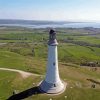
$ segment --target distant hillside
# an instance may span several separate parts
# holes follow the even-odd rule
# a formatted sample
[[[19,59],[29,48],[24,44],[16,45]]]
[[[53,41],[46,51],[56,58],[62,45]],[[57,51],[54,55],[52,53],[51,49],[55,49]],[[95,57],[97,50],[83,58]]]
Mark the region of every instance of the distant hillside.
[[[100,23],[98,22],[79,22],[65,21],[49,21],[35,20],[21,20],[7,19],[0,19],[0,26],[17,26],[21,27],[34,28],[46,28],[50,27],[57,28],[88,28],[86,27],[93,28],[100,28]]]
[[[5,19],[0,19],[0,24],[19,24],[32,25],[41,25],[54,24],[61,24],[59,25],[67,23],[71,23],[72,22],[68,22],[60,21],[59,22],[53,21],[46,21],[32,20],[19,20]]]

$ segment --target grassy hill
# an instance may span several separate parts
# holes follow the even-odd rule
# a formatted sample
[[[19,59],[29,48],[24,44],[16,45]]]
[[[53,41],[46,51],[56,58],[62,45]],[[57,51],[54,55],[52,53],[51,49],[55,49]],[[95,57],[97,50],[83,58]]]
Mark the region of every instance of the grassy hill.
[[[56,100],[99,100],[100,98],[100,49],[99,44],[100,46],[100,38],[99,33],[94,35],[91,35],[91,31],[87,36],[87,32],[86,30],[78,29],[74,30],[70,29],[57,29],[58,33],[57,37],[58,39],[59,44],[58,48],[59,58],[59,67],[61,79],[67,82],[67,86],[66,90],[63,94],[50,96],[52,95],[39,94],[31,95],[30,93],[30,97],[24,99],[27,100],[51,100],[49,99]],[[4,100],[8,98],[13,95],[13,91],[16,90],[18,94],[19,93],[26,90],[37,86],[41,80],[43,80],[44,76],[46,72],[47,54],[47,50],[48,30],[46,29],[40,29],[36,30],[31,29],[15,28],[14,29],[10,28],[5,28],[7,29],[0,29],[0,67],[3,68],[8,68],[17,69],[37,74],[41,75],[39,76],[34,76],[34,75],[27,78],[23,79],[19,73],[12,72],[6,71],[1,71],[0,69],[0,100]],[[84,66],[80,66],[82,62],[83,63],[87,63],[90,62],[98,62],[97,69],[93,68]],[[91,87],[95,84],[95,88]]]
[[[99,81],[100,77],[100,70],[98,67],[98,71],[92,71],[92,69],[90,68],[85,68],[87,67],[82,68],[78,67],[74,67],[68,66],[63,63],[59,63],[60,73],[61,79],[67,82],[67,86],[66,90],[63,94],[59,95],[54,95],[54,96],[42,94],[36,94],[25,99],[26,100],[40,100],[41,97],[41,100],[46,100],[52,98],[54,100],[66,100],[64,99],[73,100],[99,100],[100,98],[100,84],[97,84],[87,80],[88,79],[92,79],[96,81]],[[14,90],[16,90],[18,94],[19,93],[26,90],[36,86],[40,83],[39,82],[44,78],[40,76],[34,76],[24,79],[17,73],[10,72],[6,71],[0,71],[0,90],[3,92],[0,92],[0,100],[4,100],[11,96],[12,95]],[[92,88],[92,84],[95,84],[96,87],[94,88]],[[41,67],[40,65],[39,69]],[[67,95],[67,99],[66,97]]]

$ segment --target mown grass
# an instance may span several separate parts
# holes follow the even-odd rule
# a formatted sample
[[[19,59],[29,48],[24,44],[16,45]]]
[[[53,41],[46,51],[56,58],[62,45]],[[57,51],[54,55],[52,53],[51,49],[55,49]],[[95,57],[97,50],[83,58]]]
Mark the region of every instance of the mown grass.
[[[0,100],[4,100],[10,95],[11,95],[12,88],[11,84],[15,77],[16,77],[16,73],[8,72],[4,71],[0,71]]]
[[[46,70],[44,69],[45,67],[46,62],[43,60],[38,58],[26,57],[19,54],[7,51],[0,51],[0,67],[3,68],[9,68],[22,70],[34,73],[43,74],[43,72]]]
[[[95,79],[96,80],[100,78],[100,69],[98,69],[98,72],[90,70],[90,68],[71,67],[67,66],[62,63],[59,63],[59,67],[61,79],[67,83],[66,91],[63,93],[59,95],[54,95],[38,94],[34,95],[27,98],[24,100],[46,100],[52,98],[54,100],[84,100],[99,100],[100,98],[100,85],[96,84],[96,88],[91,88],[91,85],[94,84],[94,83],[87,81],[87,78]],[[42,76],[34,76],[24,79],[17,73],[5,71],[0,71],[0,100],[4,100],[8,98],[12,95],[14,90],[16,90],[18,94],[19,93],[33,87],[38,85],[39,83],[43,78],[40,77]],[[34,85],[32,84],[35,83]]]
[[[24,70],[25,69],[25,65],[24,61],[26,59],[24,57],[16,53],[11,52],[7,51],[0,51],[0,67],[4,68],[5,67],[19,69],[23,69]]]
[[[0,69],[0,100],[6,100],[7,99],[11,96],[12,96],[14,91],[17,91],[15,92],[19,93],[33,87],[33,85],[34,81],[37,85],[38,83],[36,82],[39,82],[40,77],[39,79],[37,75],[37,77],[35,76],[30,77],[25,79],[22,78],[20,74],[13,72],[5,71],[1,71]]]
[[[60,43],[58,47],[59,60],[63,62],[67,62],[80,64],[82,62],[99,62],[100,60],[100,48],[94,47],[81,46],[70,43]],[[16,54],[16,53],[20,55],[24,56],[24,58],[28,56],[35,58],[41,59],[45,59],[46,61],[47,55],[47,51],[48,49],[47,44],[39,43],[10,43],[8,44],[7,44],[3,47],[1,47],[1,51],[3,50],[7,51],[12,52]]]
[[[82,46],[70,44],[63,44],[65,45],[60,44],[58,51],[59,49],[59,59],[61,59],[63,61],[70,62],[74,62],[78,63],[86,61],[88,62],[89,61],[95,61],[93,62],[97,61],[100,61],[99,52],[100,52],[100,48],[96,48],[90,47],[91,48]]]
[[[79,41],[83,41],[93,44],[100,44],[100,38],[98,36],[100,35],[93,36],[89,35],[91,36],[80,36],[76,37],[76,40]]]

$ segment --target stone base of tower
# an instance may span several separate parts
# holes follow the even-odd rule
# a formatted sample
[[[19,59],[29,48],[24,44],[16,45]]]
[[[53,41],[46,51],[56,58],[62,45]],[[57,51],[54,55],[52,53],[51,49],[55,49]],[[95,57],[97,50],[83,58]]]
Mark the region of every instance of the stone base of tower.
[[[59,82],[55,84],[51,83],[49,83],[44,80],[44,81],[41,82],[39,86],[40,91],[41,91],[48,94],[56,94],[64,92],[65,88],[66,88],[66,84],[62,82]]]

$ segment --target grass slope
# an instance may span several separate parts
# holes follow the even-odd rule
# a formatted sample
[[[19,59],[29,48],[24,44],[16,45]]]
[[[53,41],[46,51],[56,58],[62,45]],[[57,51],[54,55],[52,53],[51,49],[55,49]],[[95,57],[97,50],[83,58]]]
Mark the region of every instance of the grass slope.
[[[6,71],[0,71],[0,100],[5,100],[11,96],[12,94],[13,96],[13,91],[16,90],[17,92],[18,93],[32,87],[35,80],[38,82],[38,81],[40,78],[39,79],[37,75],[37,77],[35,76],[30,77],[26,79],[23,79],[18,73]]]
[[[53,100],[100,100],[100,84],[97,84],[87,80],[87,79],[91,79],[100,82],[100,68],[97,68],[96,72],[93,68],[92,68],[81,66],[80,65],[81,62],[97,62],[97,60],[100,64],[100,48],[95,46],[87,46],[83,45],[75,44],[76,41],[86,42],[86,43],[99,45],[100,43],[99,35],[91,36],[93,35],[83,35],[84,31],[84,30],[80,31],[73,29],[61,29],[60,32],[57,37],[59,41],[59,47],[58,45],[59,55],[59,68],[61,79],[68,83],[66,90],[63,94],[56,96],[45,95],[43,94],[34,95],[30,97],[25,99],[26,100],[50,100],[50,98]],[[22,70],[41,75],[45,75],[46,71],[47,55],[47,38],[48,40],[47,30],[41,30],[43,29],[38,30],[24,29],[12,29],[8,29],[0,30],[0,43],[1,41],[0,45],[0,67],[6,68],[10,68]],[[44,76],[34,76],[24,79],[17,73],[6,71],[0,71],[0,100],[6,100],[7,98],[11,96],[13,91],[17,90],[19,94],[21,92],[32,87],[37,86],[40,81],[43,80]],[[67,43],[66,40],[71,40],[75,41],[72,43]],[[95,84],[96,88],[91,88],[91,87],[94,83]],[[6,43],[7,44],[2,44],[2,43]],[[35,83],[34,85],[32,84]]]
[[[85,68],[76,67],[72,67],[68,66],[63,63],[59,63],[60,73],[61,79],[67,82],[67,86],[66,90],[63,94],[51,96],[52,95],[39,94],[31,96],[25,99],[26,100],[46,100],[52,98],[54,100],[67,100],[65,99],[72,100],[99,100],[100,98],[100,85],[96,84],[96,88],[95,89],[91,88],[91,85],[95,83],[93,83],[86,80],[89,79],[100,80],[100,71],[99,67],[97,72],[93,71],[89,68],[83,67]],[[24,79],[17,73],[10,72],[6,71],[0,71],[0,100],[4,100],[11,96],[13,91],[16,90],[19,94],[20,92],[28,89],[38,85],[38,84],[43,78],[40,77],[42,76],[34,76]],[[67,98],[64,97],[68,96],[67,97]],[[35,83],[34,85],[32,84]]]

